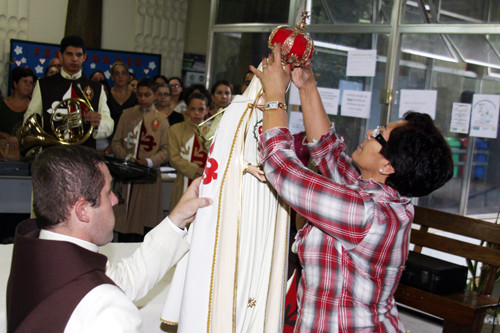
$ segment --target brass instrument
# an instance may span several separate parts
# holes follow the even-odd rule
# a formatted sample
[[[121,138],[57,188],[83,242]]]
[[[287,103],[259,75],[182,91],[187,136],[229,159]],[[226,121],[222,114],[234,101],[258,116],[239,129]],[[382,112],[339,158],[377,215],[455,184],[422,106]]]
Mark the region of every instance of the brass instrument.
[[[76,145],[81,144],[87,140],[92,134],[93,130],[93,125],[86,129],[82,117],[82,113],[86,107],[91,112],[95,112],[87,99],[75,98],[69,98],[59,102],[54,109],[50,119],[53,135],[46,132],[40,124],[40,115],[36,114],[31,115],[20,130],[18,136],[22,156],[30,156],[40,147],[60,144],[67,145]]]

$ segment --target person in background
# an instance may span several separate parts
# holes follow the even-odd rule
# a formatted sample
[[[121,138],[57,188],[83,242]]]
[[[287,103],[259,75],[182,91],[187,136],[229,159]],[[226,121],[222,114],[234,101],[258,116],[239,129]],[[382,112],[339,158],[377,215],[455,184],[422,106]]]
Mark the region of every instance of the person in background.
[[[220,80],[215,82],[211,90],[212,102],[212,107],[207,117],[213,116],[222,108],[226,108],[231,102],[234,91],[233,86],[229,81],[225,80]]]
[[[184,117],[182,114],[175,112],[170,108],[171,90],[169,85],[165,83],[158,83],[158,98],[156,101],[155,106],[157,110],[165,114],[170,126],[180,122],[184,121]]]
[[[94,81],[101,83],[105,91],[107,97],[109,98],[110,89],[111,89],[107,80],[104,73],[101,71],[100,70],[96,70],[91,74],[89,78]]]
[[[101,71],[99,70],[95,70],[97,71],[93,71],[91,75],[88,77],[92,80],[97,82],[101,82],[106,80],[105,74]]]
[[[171,89],[171,102],[170,108],[176,112],[181,113],[183,113],[186,109],[186,102],[182,99],[183,95],[184,85],[182,80],[178,77],[174,77],[170,78],[168,83]]]
[[[154,108],[154,102],[158,97],[157,86],[152,79],[146,78],[139,81],[137,91],[138,105],[125,110],[120,118],[112,143],[114,156],[121,159],[131,160],[150,168],[158,169],[167,162],[168,157],[167,148],[167,136],[169,125],[165,115]],[[128,240],[123,234],[134,234],[140,236],[130,236],[132,240],[143,235],[160,221],[163,216],[161,182],[161,177],[157,177],[155,183],[122,183],[122,198],[125,200],[114,208],[117,219],[115,229],[119,234],[119,241]]]
[[[60,70],[58,66],[54,65],[50,65],[45,69],[44,76],[45,77],[47,77],[52,76],[60,72]]]
[[[109,108],[109,102],[110,92],[111,88],[103,72],[99,70],[96,70],[91,74],[89,78],[94,81],[100,83],[103,87],[105,91],[107,98],[107,102]],[[104,155],[108,154],[107,148],[108,150],[109,146],[109,139],[107,138],[101,138],[96,140],[96,150],[102,154]],[[114,118],[113,120],[116,128],[117,121]],[[112,135],[109,137],[112,138]]]
[[[176,169],[177,176],[175,180],[170,203],[170,209],[173,209],[184,192],[192,180],[202,175],[208,154],[206,149],[203,146],[203,139],[199,136],[204,134],[208,131],[208,127],[204,125],[197,129],[197,125],[202,122],[208,110],[207,98],[203,94],[197,93],[192,93],[188,99],[188,106],[185,113],[187,117],[185,121],[174,125],[169,129],[167,137],[169,160],[170,165]]]
[[[23,118],[30,102],[37,77],[32,70],[28,68],[17,67],[12,70],[12,84],[13,90],[11,96],[5,98],[0,100],[0,139],[6,139],[9,144],[9,148],[18,149],[19,145],[18,139],[16,134],[23,122]]]
[[[52,76],[40,79],[36,85],[34,90],[32,99],[26,112],[24,117],[24,121],[34,114],[38,114],[41,116],[43,129],[50,134],[54,134],[51,124],[51,116],[54,110],[53,109],[60,101],[77,96],[79,98],[88,100],[92,107],[97,112],[87,112],[81,116],[85,121],[85,127],[91,126],[94,127],[93,135],[81,144],[96,148],[96,139],[107,138],[112,134],[114,122],[110,116],[109,109],[106,103],[107,100],[104,88],[100,83],[93,81],[83,75],[82,70],[82,65],[87,57],[85,44],[82,37],[72,35],[64,37],[61,41],[59,57],[62,63],[62,68],[60,73]]]
[[[122,62],[115,62],[111,67],[110,71],[112,80],[114,85],[110,90],[107,102],[111,116],[114,121],[115,125],[113,132],[114,136],[120,118],[122,114],[123,110],[134,107],[138,103],[136,95],[129,84],[130,76],[129,70],[126,64]],[[108,145],[104,151],[106,155],[113,154],[112,146]]]
[[[298,315],[294,331],[306,332],[404,332],[393,295],[401,277],[408,254],[411,225],[414,213],[410,198],[427,195],[445,184],[452,177],[453,165],[450,148],[428,114],[408,113],[403,119],[367,131],[365,138],[349,158],[344,151],[346,146],[333,127],[323,106],[309,61],[302,67],[282,66],[280,45],[275,43],[273,54],[262,62],[263,72],[251,66],[251,70],[261,80],[266,99],[260,145],[266,178],[279,195],[298,213],[309,221],[298,233],[296,239],[299,258],[303,269],[298,292]],[[296,156],[292,136],[289,131],[285,100],[285,92],[291,77],[299,91],[308,146],[313,163],[318,167],[319,174],[307,169]]]
[[[138,79],[132,76],[128,83],[128,87],[132,92],[136,93],[137,91],[137,87]]]
[[[245,73],[244,79],[241,85],[240,89],[240,93],[243,94],[250,83],[254,75],[254,73],[249,70]]]
[[[72,145],[61,145],[48,148],[38,155],[32,166],[33,204],[37,216],[36,220],[27,220],[21,223],[16,231],[10,274],[7,287],[7,332],[142,332],[142,316],[133,301],[142,298],[189,249],[189,245],[183,238],[186,233],[186,225],[193,220],[198,209],[212,204],[210,198],[198,198],[199,180],[195,181],[172,211],[155,229],[151,231],[137,250],[132,255],[117,262],[111,262],[103,255],[98,253],[98,249],[112,240],[115,221],[113,209],[118,200],[112,190],[112,179],[104,160],[94,150],[87,147]]]
[[[226,80],[220,80],[215,83],[212,89],[212,100],[213,108],[209,112],[205,118],[206,122],[205,123],[209,128],[207,135],[207,140],[204,141],[204,146],[208,150],[211,144],[211,139],[214,135],[222,118],[223,113],[217,114],[220,110],[227,107],[231,103],[233,95],[233,87],[231,83]],[[210,117],[214,117],[210,119]],[[253,169],[252,167],[249,168]]]
[[[163,75],[159,74],[161,75],[156,75],[153,79],[155,83],[159,84],[161,83],[168,84],[168,80],[169,81],[167,77]]]
[[[58,52],[57,55],[53,58],[51,59],[49,63],[49,67],[52,66],[56,66],[59,70],[60,71],[62,69],[63,65],[61,60],[60,55]]]
[[[183,98],[186,102],[187,99],[192,93],[197,92],[202,94],[206,96],[208,101],[208,105],[211,105],[211,97],[209,92],[205,86],[206,85],[200,84],[193,84],[184,90],[183,97]]]

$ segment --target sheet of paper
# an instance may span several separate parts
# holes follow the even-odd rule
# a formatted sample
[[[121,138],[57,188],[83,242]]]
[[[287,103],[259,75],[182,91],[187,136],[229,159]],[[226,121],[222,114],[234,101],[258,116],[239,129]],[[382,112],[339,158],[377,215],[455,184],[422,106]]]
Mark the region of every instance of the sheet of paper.
[[[455,133],[462,133],[466,134],[469,132],[470,118],[471,108],[471,104],[465,103],[453,103],[451,123],[450,124],[450,132]]]
[[[336,115],[338,114],[338,110],[339,98],[340,93],[339,89],[327,88],[323,88],[319,87],[318,90],[323,104],[325,108],[327,114]]]
[[[289,128],[291,133],[294,134],[299,133],[305,131],[305,129],[303,121],[303,114],[300,112],[294,112],[294,111],[289,113]]]
[[[499,114],[500,95],[492,95],[474,94],[472,104],[470,136],[489,138],[497,138],[497,134]]]
[[[373,77],[375,76],[377,55],[377,50],[349,50],[348,52],[346,74],[348,76]]]
[[[342,99],[341,116],[349,116],[368,119],[370,114],[371,97],[372,93],[369,91],[358,91],[344,90]]]
[[[297,87],[292,83],[291,82],[290,89],[288,103],[288,105],[301,105],[299,91]]]
[[[437,94],[437,90],[424,90],[402,89],[400,93],[399,117],[403,118],[404,114],[409,111],[414,111],[429,114],[433,120],[435,118],[436,110]]]
[[[339,89],[328,88],[318,87],[319,94],[324,106],[326,111],[328,114],[337,115],[338,111],[339,97],[340,93]],[[288,104],[289,106],[296,105],[301,105],[299,93],[298,89],[292,82],[290,89]],[[293,107],[289,109],[294,110]]]
[[[343,96],[343,92],[346,90],[359,91],[363,91],[363,84],[358,82],[352,81],[343,80],[339,80],[339,88],[340,92],[339,101],[341,104]]]

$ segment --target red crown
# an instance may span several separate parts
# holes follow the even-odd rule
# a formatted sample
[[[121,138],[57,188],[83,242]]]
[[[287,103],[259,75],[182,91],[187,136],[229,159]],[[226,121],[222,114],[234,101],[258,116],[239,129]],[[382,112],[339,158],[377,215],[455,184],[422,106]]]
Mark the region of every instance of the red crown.
[[[278,43],[282,44],[281,51],[282,60],[283,64],[291,64],[296,67],[300,67],[313,56],[314,45],[313,41],[309,35],[304,32],[307,26],[305,21],[308,16],[306,11],[302,15],[300,20],[296,23],[296,27],[285,25],[279,26],[272,31],[268,40],[268,45],[271,50],[274,50],[274,44]]]

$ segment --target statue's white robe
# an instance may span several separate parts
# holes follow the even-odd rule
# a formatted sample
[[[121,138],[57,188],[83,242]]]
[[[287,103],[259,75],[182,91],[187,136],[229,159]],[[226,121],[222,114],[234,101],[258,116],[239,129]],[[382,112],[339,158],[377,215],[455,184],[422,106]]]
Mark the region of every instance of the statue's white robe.
[[[205,170],[203,183],[200,187],[200,196],[213,198],[214,204],[198,211],[197,216],[188,233],[188,240],[191,244],[189,252],[177,266],[161,320],[169,324],[178,324],[178,332],[282,332],[287,266],[288,232],[288,208],[267,183],[263,183],[249,173],[242,174],[249,163],[256,165],[260,162],[257,143],[262,125],[262,111],[254,106],[261,92],[261,82],[255,77],[243,96],[236,96],[222,117],[213,142]]]

